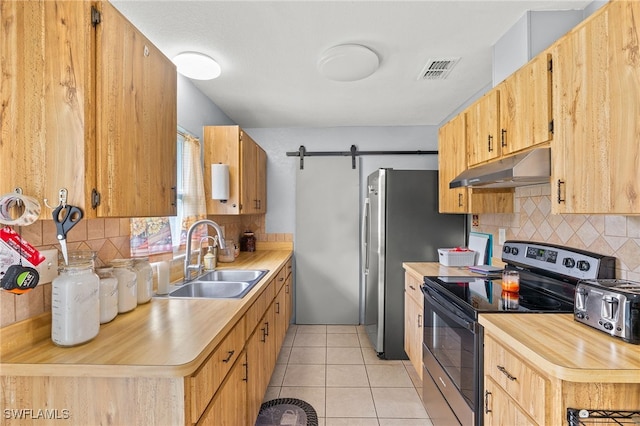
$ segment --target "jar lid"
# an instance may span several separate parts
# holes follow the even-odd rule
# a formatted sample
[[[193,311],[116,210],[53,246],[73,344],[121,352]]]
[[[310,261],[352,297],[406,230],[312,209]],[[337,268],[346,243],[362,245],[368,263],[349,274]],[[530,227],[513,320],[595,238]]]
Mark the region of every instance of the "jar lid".
[[[125,267],[129,266],[129,267],[133,265],[133,259],[129,258],[127,259],[112,259],[111,262],[111,266],[116,267]]]

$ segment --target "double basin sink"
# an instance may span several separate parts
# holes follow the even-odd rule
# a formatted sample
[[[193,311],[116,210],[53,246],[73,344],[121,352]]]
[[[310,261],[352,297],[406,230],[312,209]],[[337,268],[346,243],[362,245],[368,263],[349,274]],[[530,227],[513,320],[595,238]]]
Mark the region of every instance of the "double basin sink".
[[[175,298],[209,298],[213,299],[222,298],[241,298],[247,294],[268,272],[268,270],[256,269],[223,269],[208,272],[191,281],[179,286],[178,288],[170,292],[168,296]]]

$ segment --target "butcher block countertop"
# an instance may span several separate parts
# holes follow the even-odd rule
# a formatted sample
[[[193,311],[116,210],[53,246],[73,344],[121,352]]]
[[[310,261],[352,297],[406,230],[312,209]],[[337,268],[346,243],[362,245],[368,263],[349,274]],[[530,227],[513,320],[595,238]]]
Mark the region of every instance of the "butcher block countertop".
[[[242,252],[234,263],[218,263],[218,269],[269,269],[267,274],[243,299],[178,299],[156,298],[128,313],[118,315],[114,320],[101,326],[98,336],[91,341],[75,347],[63,348],[54,345],[50,338],[50,313],[0,329],[0,374],[19,376],[70,376],[121,377],[141,376],[148,377],[180,377],[192,374],[222,340],[257,298],[265,287],[292,255],[292,250],[259,250],[251,253]]]
[[[572,314],[481,314],[479,320],[487,332],[496,337],[538,368],[559,379],[574,382],[622,383],[640,383],[640,345],[630,344],[575,321]]]
[[[421,281],[426,276],[483,276],[480,274],[471,272],[466,266],[454,267],[441,265],[439,262],[406,262],[402,264],[405,271],[409,273]]]

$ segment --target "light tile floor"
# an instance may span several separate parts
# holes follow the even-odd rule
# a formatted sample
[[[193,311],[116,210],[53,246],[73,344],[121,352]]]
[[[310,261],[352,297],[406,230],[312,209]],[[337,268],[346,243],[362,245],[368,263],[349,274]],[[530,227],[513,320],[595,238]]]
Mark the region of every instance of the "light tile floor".
[[[421,382],[410,361],[379,360],[361,326],[315,325],[290,325],[266,394],[263,401],[279,398],[296,398],[304,400],[311,404],[317,412],[320,426],[395,426],[432,426],[420,398]]]

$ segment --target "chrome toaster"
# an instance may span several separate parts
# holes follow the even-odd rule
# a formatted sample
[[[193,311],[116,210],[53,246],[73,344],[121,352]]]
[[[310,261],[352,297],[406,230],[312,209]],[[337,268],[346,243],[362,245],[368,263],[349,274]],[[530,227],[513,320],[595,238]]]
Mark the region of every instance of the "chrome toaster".
[[[574,317],[576,321],[586,324],[629,343],[640,344],[640,283],[626,280],[610,279],[596,279],[592,280],[582,280],[577,283],[575,294]]]

